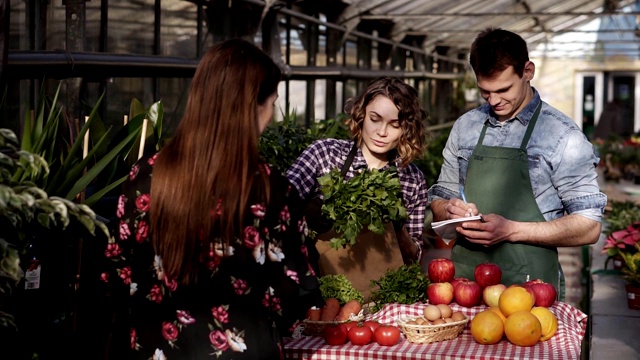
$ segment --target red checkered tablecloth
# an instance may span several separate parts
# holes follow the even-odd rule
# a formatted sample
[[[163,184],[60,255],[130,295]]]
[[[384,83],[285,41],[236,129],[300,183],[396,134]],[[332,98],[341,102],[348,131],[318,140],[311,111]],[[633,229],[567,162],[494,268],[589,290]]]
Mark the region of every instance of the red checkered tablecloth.
[[[331,360],[338,359],[361,360],[394,359],[399,360],[426,359],[451,360],[531,359],[542,360],[580,359],[581,343],[586,331],[587,315],[566,303],[557,302],[549,309],[557,316],[559,324],[557,333],[549,340],[530,347],[521,347],[513,345],[505,339],[494,345],[480,345],[472,338],[468,325],[456,339],[428,344],[415,344],[410,342],[403,336],[398,344],[391,346],[381,346],[375,343],[360,346],[349,344],[335,346],[327,345],[321,337],[304,336],[285,342],[285,359],[296,359]],[[383,323],[395,324],[397,319],[409,316],[421,316],[424,304],[405,305],[401,304],[388,304],[381,311],[365,316],[366,320],[377,320]],[[466,308],[454,304],[450,305],[454,311],[461,311],[471,318],[476,314],[488,307],[484,306]]]

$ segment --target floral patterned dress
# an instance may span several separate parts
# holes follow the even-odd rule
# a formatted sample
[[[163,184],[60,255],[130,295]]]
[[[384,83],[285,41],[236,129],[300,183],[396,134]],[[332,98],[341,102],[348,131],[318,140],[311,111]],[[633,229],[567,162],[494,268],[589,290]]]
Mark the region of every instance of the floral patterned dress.
[[[107,270],[100,276],[111,292],[116,309],[116,319],[109,352],[111,358],[162,359],[275,359],[283,358],[282,339],[310,306],[322,304],[315,271],[311,266],[317,254],[302,214],[300,200],[286,179],[275,172],[269,171],[271,193],[269,206],[252,196],[244,227],[244,238],[235,238],[224,251],[219,239],[213,239],[201,253],[200,270],[198,284],[183,286],[164,275],[161,258],[155,254],[149,236],[149,218],[150,190],[155,155],[140,160],[132,169],[118,202],[116,227],[105,251]]]

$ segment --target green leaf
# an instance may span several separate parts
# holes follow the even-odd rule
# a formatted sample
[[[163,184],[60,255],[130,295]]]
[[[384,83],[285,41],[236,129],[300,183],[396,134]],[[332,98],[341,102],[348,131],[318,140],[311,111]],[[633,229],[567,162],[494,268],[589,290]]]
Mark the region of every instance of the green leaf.
[[[109,185],[94,193],[91,197],[87,198],[84,202],[85,205],[91,206],[93,205],[106,194],[117,187],[121,185],[128,177],[128,175],[126,175],[121,178],[115,181]]]
[[[85,189],[96,176],[113,160],[128,143],[130,141],[134,139],[138,136],[138,132],[133,132],[122,142],[114,146],[111,151],[90,169],[87,172],[83,177],[78,180],[70,191],[65,195],[66,199],[71,200],[78,194]]]

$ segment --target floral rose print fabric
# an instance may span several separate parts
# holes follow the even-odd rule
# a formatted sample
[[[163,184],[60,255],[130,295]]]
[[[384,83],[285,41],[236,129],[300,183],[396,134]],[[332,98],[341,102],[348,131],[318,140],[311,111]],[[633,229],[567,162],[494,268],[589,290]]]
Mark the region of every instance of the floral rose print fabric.
[[[243,230],[238,238],[230,240],[228,247],[223,247],[219,238],[202,245],[199,280],[197,285],[183,286],[163,273],[162,257],[154,253],[150,238],[149,210],[151,201],[150,188],[156,155],[140,160],[132,169],[119,199],[111,238],[104,251],[107,266],[99,278],[111,292],[118,309],[116,327],[126,334],[121,337],[127,343],[119,349],[118,336],[113,336],[111,356],[145,359],[282,359],[282,336],[286,336],[296,321],[302,319],[309,306],[321,304],[315,269],[311,264],[317,263],[317,254],[301,211],[301,202],[285,178],[269,171],[271,195],[269,205],[254,195],[251,200]],[[212,214],[220,210],[212,208]]]

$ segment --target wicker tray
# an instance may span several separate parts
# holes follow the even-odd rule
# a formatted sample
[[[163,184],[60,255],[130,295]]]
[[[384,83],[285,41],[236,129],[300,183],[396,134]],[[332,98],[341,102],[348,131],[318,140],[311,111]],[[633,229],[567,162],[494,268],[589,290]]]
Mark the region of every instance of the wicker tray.
[[[424,344],[435,342],[455,339],[464,329],[469,320],[468,316],[464,320],[438,325],[421,325],[407,324],[406,322],[416,319],[418,317],[406,317],[398,320],[397,323],[400,328],[409,341],[413,343]]]
[[[346,323],[350,321],[361,321],[364,317],[361,311],[361,313],[357,315],[351,315],[348,320],[340,321],[312,321],[307,319],[303,320],[302,324],[303,328],[303,333],[310,336],[322,336],[323,332],[325,326],[327,326]]]

